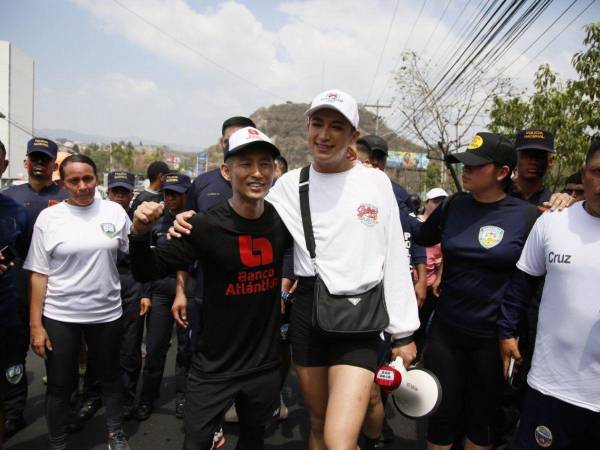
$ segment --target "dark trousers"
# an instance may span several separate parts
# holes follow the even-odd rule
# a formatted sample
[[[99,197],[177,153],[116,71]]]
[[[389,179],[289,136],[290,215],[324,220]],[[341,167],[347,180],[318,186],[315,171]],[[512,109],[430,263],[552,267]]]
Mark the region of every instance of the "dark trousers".
[[[69,323],[54,320],[44,317],[43,322],[54,349],[47,353],[46,368],[48,381],[46,395],[46,414],[51,444],[56,448],[63,446],[66,438],[66,428],[70,413],[70,395],[77,388],[78,378],[78,360],[81,338],[84,337],[88,347],[88,353],[97,363],[96,374],[101,384],[106,413],[107,428],[109,432],[119,431],[122,427],[122,394],[121,379],[119,375],[119,355],[121,340],[121,319],[106,323],[92,324]]]
[[[18,383],[8,385],[5,394],[5,419],[18,419],[23,416],[26,405],[28,393],[28,383],[26,369],[26,358],[29,347],[29,317],[28,294],[28,282],[29,272],[25,270],[20,269],[20,263],[16,261],[17,267],[16,269],[15,280],[17,287],[19,314],[21,324],[14,343],[18,356],[18,363],[23,365],[23,375]]]
[[[137,383],[141,372],[142,364],[142,360],[141,347],[143,336],[145,317],[139,315],[140,309],[140,299],[123,304],[123,330],[122,345],[120,355],[121,376],[123,385],[124,393],[123,404],[130,405],[134,403],[137,390]]]
[[[142,384],[140,397],[140,401],[152,404],[160,395],[160,388],[163,376],[166,358],[170,340],[172,333],[174,320],[171,313],[171,307],[174,299],[173,295],[158,293],[153,293],[152,298],[152,305],[146,321],[147,330],[146,335],[146,354],[145,361],[142,373]]]

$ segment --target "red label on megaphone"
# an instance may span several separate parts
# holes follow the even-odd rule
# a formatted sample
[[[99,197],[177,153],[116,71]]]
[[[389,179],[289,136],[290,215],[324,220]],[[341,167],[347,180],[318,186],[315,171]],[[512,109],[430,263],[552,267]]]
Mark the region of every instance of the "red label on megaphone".
[[[375,377],[375,383],[380,386],[383,390],[388,391],[392,391],[396,389],[400,386],[402,379],[401,373],[394,368],[388,365],[384,365],[377,370]]]

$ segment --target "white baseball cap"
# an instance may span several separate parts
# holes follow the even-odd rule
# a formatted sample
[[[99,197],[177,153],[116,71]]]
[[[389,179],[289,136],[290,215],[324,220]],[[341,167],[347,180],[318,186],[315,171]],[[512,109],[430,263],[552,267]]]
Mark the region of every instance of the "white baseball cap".
[[[358,128],[359,121],[358,106],[356,100],[348,94],[338,89],[332,89],[323,92],[314,97],[310,107],[305,113],[305,117],[309,117],[318,110],[326,108],[335,110],[341,113],[351,124],[354,128]]]
[[[444,189],[440,188],[434,188],[432,189],[426,193],[425,201],[427,201],[435,198],[444,197],[448,197],[447,193]]]
[[[274,158],[280,154],[279,149],[272,143],[271,139],[259,130],[253,127],[245,127],[234,132],[229,138],[229,144],[225,158],[226,159],[230,156],[238,154],[251,146],[261,146],[269,150]]]

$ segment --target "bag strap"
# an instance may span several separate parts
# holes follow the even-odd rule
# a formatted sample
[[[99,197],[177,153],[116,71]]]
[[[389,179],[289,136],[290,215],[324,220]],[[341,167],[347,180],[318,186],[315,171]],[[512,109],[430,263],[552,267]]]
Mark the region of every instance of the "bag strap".
[[[316,247],[315,242],[310,211],[309,196],[309,179],[310,165],[309,165],[302,168],[300,172],[299,185],[299,193],[301,214],[306,246],[316,271],[316,255],[315,251]]]

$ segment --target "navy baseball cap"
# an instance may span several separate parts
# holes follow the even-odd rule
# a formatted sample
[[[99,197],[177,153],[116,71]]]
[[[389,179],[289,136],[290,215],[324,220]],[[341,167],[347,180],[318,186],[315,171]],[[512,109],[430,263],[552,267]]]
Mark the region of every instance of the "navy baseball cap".
[[[134,190],[135,178],[133,174],[125,171],[111,171],[108,175],[108,182],[107,184],[109,190],[116,187],[122,187],[132,191]]]
[[[162,191],[166,190],[170,190],[181,194],[185,193],[191,185],[190,177],[184,174],[178,173],[168,173],[164,175],[162,187]]]
[[[517,157],[516,151],[510,140],[500,135],[487,132],[481,132],[476,134],[467,148],[467,151],[459,153],[449,154],[446,159],[448,163],[462,163],[468,166],[480,166],[491,163],[503,165],[508,165],[512,170],[516,167]]]
[[[26,155],[34,153],[43,153],[50,157],[51,159],[56,160],[57,156],[58,148],[57,144],[54,141],[44,138],[35,137],[28,141]]]
[[[555,153],[554,144],[554,138],[553,134],[541,129],[533,129],[529,130],[521,130],[516,134],[515,145],[517,151],[529,149],[535,149],[545,151],[551,153]]]
[[[371,152],[377,150],[382,152],[386,155],[388,155],[388,144],[384,139],[379,136],[375,135],[366,135],[366,136],[359,138],[357,142],[367,146]]]
[[[254,127],[246,127],[236,131],[230,136],[228,149],[225,155],[225,160],[229,157],[237,154],[251,147],[259,148],[260,147],[265,148],[270,151],[273,158],[280,155],[280,151],[272,142],[269,137]]]

